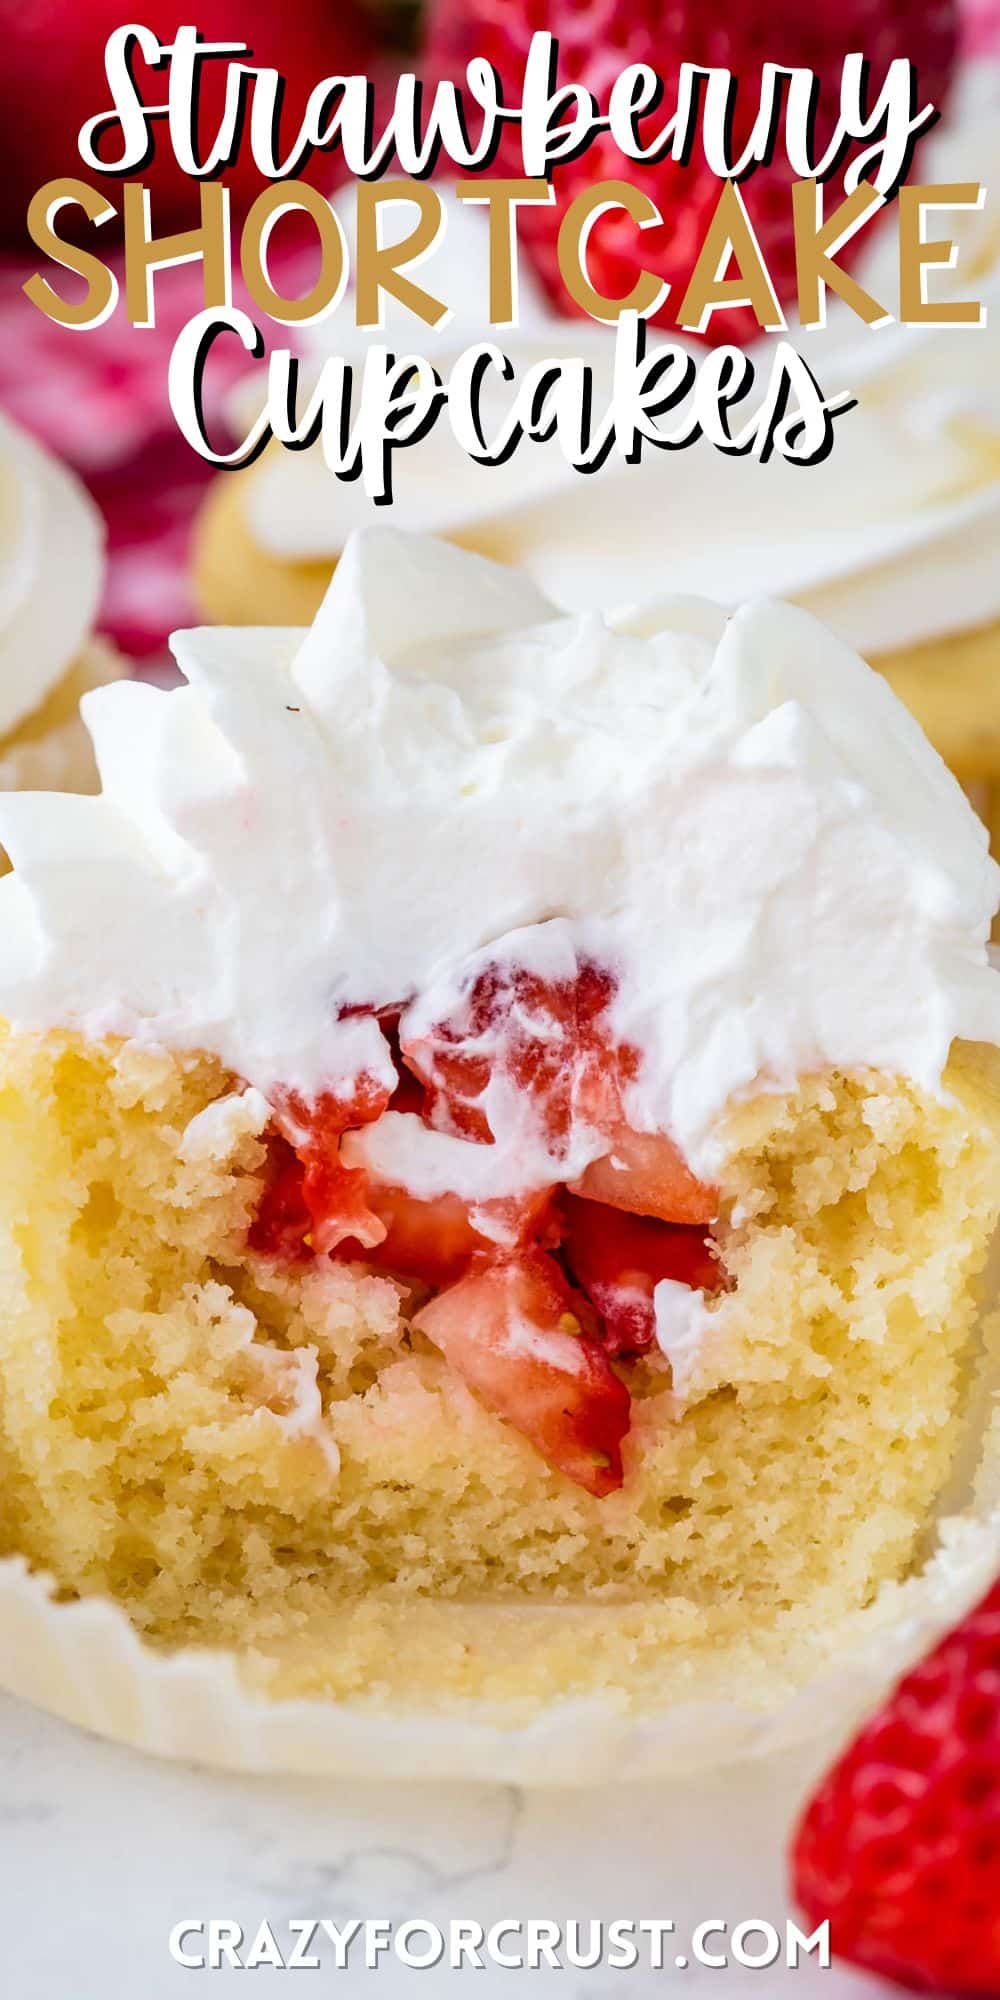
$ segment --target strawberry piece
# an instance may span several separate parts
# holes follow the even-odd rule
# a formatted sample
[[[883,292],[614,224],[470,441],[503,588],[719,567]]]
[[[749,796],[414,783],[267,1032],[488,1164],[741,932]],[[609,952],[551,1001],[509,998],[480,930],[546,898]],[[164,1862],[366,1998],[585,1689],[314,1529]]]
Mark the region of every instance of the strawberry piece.
[[[345,1132],[378,1119],[390,1101],[390,1090],[374,1076],[362,1074],[345,1093],[325,1092],[309,1104],[296,1092],[282,1092],[275,1100],[275,1116],[281,1130],[270,1139],[271,1174],[249,1234],[250,1247],[261,1254],[297,1258],[307,1253],[323,1254],[348,1237],[371,1249],[384,1239],[385,1227],[368,1205],[365,1173],[345,1166],[340,1157],[340,1140]]]
[[[571,1190],[593,1202],[601,1202],[640,1216],[658,1218],[665,1222],[689,1225],[705,1224],[714,1220],[718,1212],[718,1191],[695,1178],[671,1140],[664,1135],[639,1133],[621,1123],[615,1130],[610,1153],[590,1164]]]
[[[562,1254],[571,1274],[593,1304],[603,1322],[605,1347],[612,1356],[640,1354],[651,1346],[655,1336],[654,1291],[657,1283],[667,1278],[695,1289],[715,1294],[724,1284],[724,1272],[712,1252],[708,1232],[626,1214],[603,1204],[565,1195],[559,1203],[564,1227]]]
[[[981,1603],[899,1686],[826,1778],[801,1819],[792,1850],[793,1891],[811,1924],[830,1920],[832,1948],[849,1960],[908,1986],[951,1996],[1000,1995],[1000,1581]]]
[[[630,1396],[599,1343],[581,1333],[580,1303],[550,1256],[535,1249],[513,1255],[480,1270],[474,1270],[418,1312],[413,1323],[433,1342],[481,1402],[523,1434],[550,1464],[594,1496],[603,1497],[623,1484],[621,1444],[630,1424]]]
[[[531,33],[549,29],[559,43],[559,79],[588,87],[605,114],[613,78],[632,63],[648,63],[664,81],[664,104],[637,122],[643,145],[651,145],[676,102],[681,62],[732,69],[739,86],[733,122],[736,149],[746,145],[759,104],[761,75],[765,61],[812,68],[820,79],[815,141],[825,151],[836,123],[841,68],[846,55],[862,50],[870,65],[869,104],[881,90],[891,59],[909,57],[918,69],[920,100],[943,106],[955,64],[958,36],[957,0],[841,0],[837,7],[807,8],[798,0],[751,0],[725,10],[688,0],[587,0],[436,0],[428,16],[427,55],[431,73],[461,79],[467,61],[478,56],[495,67],[508,101],[519,96]],[[604,133],[575,160],[554,165],[554,205],[526,205],[518,216],[519,238],[551,296],[567,311],[578,313],[558,269],[559,226],[573,198],[598,181],[624,179],[653,199],[663,222],[640,232],[623,210],[611,210],[595,222],[587,245],[587,266],[594,285],[607,297],[625,297],[643,267],[670,281],[671,290],[653,318],[659,325],[672,326],[719,197],[721,183],[709,168],[697,134],[688,165],[668,159],[646,165],[627,158]],[[791,188],[794,175],[779,135],[772,162],[755,168],[740,187],[779,301],[794,301],[796,284]],[[713,313],[704,337],[709,343],[748,342],[761,331],[749,307]],[[516,176],[524,173],[516,127],[508,127],[497,155],[496,173]],[[846,265],[870,243],[875,224],[863,229],[838,257]],[[828,210],[835,204],[846,167],[862,148],[854,143],[829,185]]]
[[[484,1252],[492,1246],[472,1225],[467,1205],[455,1194],[445,1194],[432,1199],[418,1200],[402,1188],[368,1185],[367,1204],[386,1232],[375,1247],[347,1237],[338,1244],[335,1255],[344,1262],[362,1260],[371,1267],[433,1286],[447,1286],[461,1274],[476,1251]]]
[[[483,1203],[473,1212],[458,1194],[446,1193],[430,1199],[418,1199],[403,1188],[369,1182],[366,1195],[368,1207],[385,1229],[385,1237],[372,1248],[347,1238],[337,1246],[336,1256],[352,1262],[361,1259],[376,1269],[438,1287],[450,1284],[466,1269],[473,1256],[492,1257],[506,1249],[526,1242],[543,1230],[554,1197],[547,1191],[531,1198]]]
[[[487,1094],[494,1085],[506,1086],[530,1102],[542,1139],[557,1166],[566,1156],[577,1119],[602,1129],[620,1118],[620,1085],[637,1072],[638,1052],[615,1046],[606,1015],[616,987],[611,974],[586,961],[565,979],[545,979],[524,966],[491,964],[470,979],[453,1014],[417,1035],[408,1034],[404,1015],[401,1038],[403,1060],[425,1085],[429,1095],[428,1116],[437,1128],[487,1144],[494,1139]]]
[[[307,1239],[312,1225],[312,1218],[303,1193],[304,1168],[293,1148],[277,1133],[268,1137],[268,1178],[248,1233],[249,1246],[256,1254],[296,1261],[311,1254]]]

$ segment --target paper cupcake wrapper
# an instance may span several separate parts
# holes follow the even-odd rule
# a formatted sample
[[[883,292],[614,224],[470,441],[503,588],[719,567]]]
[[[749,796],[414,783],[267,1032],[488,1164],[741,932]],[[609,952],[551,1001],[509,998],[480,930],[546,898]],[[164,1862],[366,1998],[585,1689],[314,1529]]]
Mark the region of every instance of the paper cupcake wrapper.
[[[604,1701],[574,1699],[554,1703],[529,1723],[505,1728],[467,1708],[447,1715],[392,1712],[332,1701],[268,1699],[244,1685],[232,1656],[193,1650],[165,1656],[146,1646],[120,1609],[105,1600],[54,1602],[49,1583],[16,1557],[0,1563],[0,1687],[87,1729],[160,1756],[251,1773],[381,1779],[472,1780],[529,1786],[587,1784],[684,1777],[849,1731],[864,1711],[875,1705],[894,1680],[987,1590],[1000,1567],[1000,1439],[992,1438],[989,1463],[979,1466],[977,1502],[964,1513],[942,1521],[934,1553],[921,1573],[883,1591],[820,1672],[792,1698],[780,1697],[768,1711],[731,1702],[686,1703],[647,1717],[627,1714]],[[993,1380],[986,1391],[992,1404],[1000,1388]]]
[[[0,1686],[78,1725],[159,1756],[257,1774],[498,1782],[527,1786],[587,1784],[687,1777],[747,1758],[759,1759],[850,1727],[915,1659],[988,1588],[1000,1559],[999,1508],[979,1523],[956,1522],[929,1569],[895,1593],[896,1605],[876,1604],[864,1635],[791,1699],[764,1713],[732,1703],[683,1703],[660,1715],[632,1717],[594,1700],[557,1702],[525,1725],[505,1728],[466,1712],[446,1715],[403,1714],[315,1700],[267,1700],[242,1686],[232,1658],[194,1651],[165,1656],[146,1648],[120,1610],[100,1600],[54,1605],[44,1584],[17,1559],[0,1564]]]

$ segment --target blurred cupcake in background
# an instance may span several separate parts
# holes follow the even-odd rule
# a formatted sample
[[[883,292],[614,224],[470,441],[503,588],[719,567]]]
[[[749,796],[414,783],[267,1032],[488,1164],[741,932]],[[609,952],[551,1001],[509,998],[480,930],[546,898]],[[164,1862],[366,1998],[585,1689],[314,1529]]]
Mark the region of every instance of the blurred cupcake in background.
[[[195,619],[190,583],[190,527],[211,469],[184,441],[173,418],[166,387],[169,358],[175,336],[203,303],[201,274],[193,264],[163,271],[157,279],[157,322],[153,328],[133,328],[119,308],[101,327],[82,334],[49,321],[24,297],[21,286],[31,267],[16,258],[2,272],[7,294],[0,305],[0,409],[73,472],[94,503],[103,528],[106,558],[101,577],[99,626],[140,670],[158,673],[168,665],[166,642],[170,632]],[[240,366],[222,345],[205,386],[210,420],[219,422],[218,406]],[[122,283],[121,252],[110,252],[107,260]]]
[[[623,604],[677,591],[703,593],[733,604],[750,594],[786,598],[810,609],[885,673],[957,774],[979,791],[977,802],[1000,833],[1000,806],[994,790],[1000,777],[1000,226],[989,193],[1000,185],[1000,64],[972,61],[922,159],[919,176],[930,185],[979,180],[989,191],[982,211],[942,213],[932,234],[954,237],[959,249],[954,271],[931,274],[931,296],[980,299],[988,316],[983,330],[888,325],[872,333],[839,301],[831,300],[826,328],[804,334],[791,322],[787,338],[803,353],[830,398],[842,390],[855,394],[859,405],[837,420],[833,452],[824,463],[806,468],[722,456],[703,444],[677,455],[651,453],[640,467],[607,466],[596,481],[569,481],[556,509],[529,505],[495,527],[489,553],[524,565],[560,603],[590,603],[598,549]],[[898,304],[897,236],[890,223],[856,271],[860,282],[892,313]],[[764,382],[776,336],[767,336],[749,348]]]
[[[445,416],[419,445],[396,453],[394,521],[449,537],[482,554],[525,568],[553,599],[570,608],[590,604],[597,574],[624,606],[678,591],[701,593],[731,604],[760,593],[792,599],[817,613],[887,675],[1000,833],[1000,695],[1000,234],[989,199],[984,209],[936,218],[960,245],[955,270],[930,275],[931,297],[982,298],[991,317],[985,331],[889,325],[872,332],[834,297],[825,329],[803,334],[789,310],[789,333],[830,397],[849,390],[859,403],[839,420],[831,458],[810,468],[725,457],[703,442],[681,453],[650,451],[640,467],[612,460],[593,478],[575,475],[555,444],[523,444],[504,468],[477,468],[454,444]],[[275,447],[251,471],[217,477],[195,535],[196,588],[207,615],[224,622],[307,622],[315,612],[349,532],[379,515],[359,485],[335,479],[316,450],[293,454]],[[451,321],[437,335],[390,301],[384,334],[357,332],[350,294],[330,318],[296,336],[313,383],[329,353],[360,361],[373,338],[430,355],[440,367],[486,332],[487,227],[484,213],[451,200],[444,239],[427,261],[421,279],[454,309]],[[996,7],[978,5],[964,23],[963,57],[954,75],[955,11],[944,8],[934,95],[946,111],[917,157],[920,181],[996,183],[1000,166],[1000,82]],[[607,328],[561,314],[539,280],[548,270],[536,238],[554,226],[547,215],[523,210],[520,222],[520,324],[496,335],[520,374],[541,356],[583,353],[609,379],[612,341]],[[855,274],[894,315],[898,306],[897,236],[892,212],[862,238]],[[260,382],[239,392],[233,422],[241,434],[261,404]],[[778,336],[750,341],[762,396]],[[746,337],[745,314],[717,319],[714,338]],[[756,201],[767,206],[767,173],[747,184]],[[449,11],[440,5],[429,18],[448,27]],[[506,385],[498,396],[498,414],[510,405]],[[399,230],[413,220],[401,207]]]
[[[105,577],[104,528],[98,511],[77,479],[32,438],[0,416],[0,789],[46,789],[96,791],[98,783],[92,748],[78,711],[80,696],[90,689],[125,676],[123,657],[93,631]]]
[[[328,470],[319,445],[295,453],[275,445],[248,471],[218,475],[196,528],[194,550],[195,585],[203,610],[213,621],[230,624],[310,623],[352,530],[387,520],[387,511],[368,498],[359,479],[343,481]],[[583,354],[610,378],[611,344],[607,329],[590,322],[570,321],[547,302],[525,259],[519,261],[517,327],[491,330],[489,324],[489,228],[484,207],[461,201],[443,185],[443,231],[420,276],[425,287],[450,307],[450,317],[432,330],[395,298],[385,297],[383,328],[376,333],[355,327],[353,283],[335,313],[290,335],[304,362],[302,399],[316,387],[327,357],[342,356],[360,369],[372,344],[386,344],[395,354],[425,354],[444,377],[462,351],[490,336],[513,359],[518,375],[546,357]],[[500,521],[536,504],[543,512],[573,477],[557,445],[523,446],[505,466],[479,466],[459,446],[443,413],[426,438],[394,454],[392,525],[435,534],[478,551],[490,549]],[[263,394],[259,371],[238,385],[230,401],[235,433],[246,434],[259,412]],[[414,208],[405,197],[383,210],[383,242],[401,242],[413,227]],[[493,376],[483,392],[482,407],[486,429],[499,426],[508,408],[512,389]],[[351,273],[355,270],[355,199],[345,191],[333,201],[347,241]]]
[[[97,504],[107,530],[107,558],[99,623],[143,673],[169,672],[166,637],[196,617],[190,591],[190,528],[211,469],[182,439],[169,405],[166,373],[176,333],[204,303],[202,271],[196,263],[158,270],[155,283],[156,326],[135,329],[125,316],[121,239],[121,181],[106,182],[117,217],[102,225],[96,248],[116,274],[122,298],[108,321],[83,335],[48,321],[21,289],[40,261],[28,242],[24,218],[30,193],[52,178],[80,171],[75,134],[109,97],[104,67],[105,38],[130,18],[115,0],[33,0],[29,7],[3,9],[4,62],[0,79],[0,408],[75,470]],[[302,0],[295,9],[277,9],[271,0],[205,0],[197,11],[199,31],[210,41],[249,43],[257,63],[278,65],[287,79],[289,124],[301,115],[313,84],[323,76],[367,70],[378,76],[396,60],[386,46],[390,20],[376,0]],[[158,129],[153,160],[135,178],[149,188],[153,230],[160,237],[197,224],[201,191],[176,163],[164,128]],[[266,184],[246,145],[226,175],[235,225]],[[196,111],[201,144],[208,144],[223,109],[225,67],[208,64]],[[216,404],[246,360],[223,351],[214,359],[206,387],[209,421],[219,422]],[[158,0],[142,11],[142,22],[168,44],[188,13]],[[135,55],[135,81],[147,102],[161,96],[163,79]],[[342,170],[340,158],[316,153],[308,172],[325,180]],[[273,260],[283,266],[287,248],[284,235]],[[81,220],[75,233],[88,242],[93,231]],[[73,218],[67,212],[59,227],[72,236]],[[236,276],[236,303],[250,304]]]

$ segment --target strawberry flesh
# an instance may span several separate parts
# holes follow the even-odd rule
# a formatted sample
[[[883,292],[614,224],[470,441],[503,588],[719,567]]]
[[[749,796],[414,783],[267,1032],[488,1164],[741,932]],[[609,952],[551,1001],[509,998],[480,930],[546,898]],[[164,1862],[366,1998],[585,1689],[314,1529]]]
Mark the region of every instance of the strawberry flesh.
[[[249,1246],[255,1254],[297,1262],[311,1255],[309,1234],[313,1221],[303,1191],[304,1168],[292,1146],[275,1132],[268,1137],[267,1179],[248,1233]]]
[[[811,1925],[829,1920],[833,1952],[904,1986],[958,2000],[960,1996],[1000,1994],[1000,1581],[980,1604],[899,1686],[826,1777],[804,1813],[794,1839],[791,1860],[793,1892]]]
[[[616,1128],[610,1152],[590,1165],[578,1181],[572,1184],[572,1191],[592,1201],[605,1203],[639,1216],[653,1217],[665,1222],[690,1225],[709,1224],[718,1213],[718,1191],[695,1178],[672,1141],[663,1134],[637,1133],[622,1123]]]
[[[557,1266],[544,1252],[529,1249],[473,1271],[428,1303],[413,1322],[439,1350],[479,1400],[527,1438],[550,1465],[598,1498],[620,1488],[623,1477],[621,1446],[630,1424],[630,1396],[599,1343],[578,1330],[584,1325],[575,1296]]]
[[[563,1224],[562,1257],[571,1274],[601,1317],[604,1347],[611,1356],[639,1355],[652,1345],[655,1337],[654,1290],[659,1281],[669,1279],[712,1294],[723,1286],[724,1274],[705,1230],[667,1224],[653,1219],[627,1214],[603,1204],[565,1194],[559,1205]]]
[[[326,1092],[311,1104],[289,1091],[276,1100],[267,1181],[248,1240],[258,1254],[294,1259],[330,1254],[432,1289],[436,1294],[414,1319],[484,1404],[530,1439],[549,1464],[598,1497],[622,1483],[621,1442],[629,1426],[630,1396],[609,1359],[642,1354],[655,1339],[654,1290],[663,1277],[714,1292],[723,1280],[704,1227],[717,1213],[717,1192],[694,1178],[668,1138],[633,1132],[623,1120],[622,1094],[638,1073],[639,1052],[615,1039],[609,1017],[617,983],[610,973],[568,952],[565,977],[543,978],[524,966],[490,964],[466,982],[449,1016],[413,1034],[398,1006],[375,1011],[397,1073],[395,1088],[365,1073],[343,1092]],[[377,1120],[390,1105],[466,1141],[495,1144],[491,1113],[523,1109],[552,1167],[550,1184],[532,1193],[471,1205],[454,1191],[423,1198],[343,1162],[342,1135]],[[581,1141],[591,1150],[595,1131],[606,1136],[608,1151],[557,1197],[563,1167]]]
[[[546,1212],[554,1206],[550,1193],[519,1201],[490,1202],[473,1211],[460,1196],[448,1192],[429,1199],[418,1199],[404,1188],[368,1183],[367,1204],[385,1230],[384,1238],[372,1248],[349,1238],[338,1244],[335,1254],[340,1260],[363,1261],[377,1269],[434,1286],[450,1285],[467,1267],[474,1256],[482,1258],[496,1255],[498,1243],[511,1247],[537,1236],[544,1229]]]
[[[361,1074],[346,1093],[326,1092],[309,1104],[296,1092],[281,1093],[274,1105],[280,1130],[270,1141],[270,1174],[250,1235],[250,1247],[261,1254],[299,1257],[310,1252],[323,1255],[349,1236],[368,1248],[375,1248],[386,1232],[367,1202],[367,1180],[364,1172],[346,1167],[340,1157],[340,1141],[344,1133],[376,1120],[389,1105],[391,1091],[372,1075]]]
[[[486,1144],[496,1138],[490,1122],[488,1095],[491,1085],[503,1084],[531,1104],[541,1140],[556,1166],[566,1158],[578,1120],[602,1130],[620,1119],[620,1085],[638,1071],[638,1053],[615,1043],[606,1014],[615,991],[613,976],[590,962],[580,963],[573,977],[548,980],[520,965],[489,965],[469,983],[452,1014],[418,1035],[407,1037],[405,1017],[402,1026],[402,1058],[427,1088],[430,1120],[437,1128]]]

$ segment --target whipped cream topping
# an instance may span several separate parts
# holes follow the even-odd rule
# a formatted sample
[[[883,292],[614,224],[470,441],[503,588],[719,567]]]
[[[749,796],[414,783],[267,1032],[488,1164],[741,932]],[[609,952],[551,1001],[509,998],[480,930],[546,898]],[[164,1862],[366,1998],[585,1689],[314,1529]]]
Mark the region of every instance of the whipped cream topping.
[[[1000,976],[988,967],[986,941],[1000,881],[982,829],[957,785],[883,681],[801,609],[760,602],[733,615],[681,598],[634,618],[559,614],[528,579],[447,545],[382,529],[352,539],[310,632],[208,629],[176,635],[173,648],[190,685],[169,691],[127,682],[91,693],[84,704],[105,789],[97,799],[31,794],[0,799],[0,833],[17,871],[0,884],[0,1010],[19,1028],[66,1027],[212,1051],[271,1102],[290,1087],[310,1096],[368,1072],[392,1080],[390,1050],[370,1009],[407,1006],[407,1034],[448,1016],[480,967],[524,967],[555,979],[594,961],[613,976],[613,1033],[641,1054],[623,1106],[633,1128],[669,1132],[697,1171],[712,1174],[727,1101],[756,1084],[782,1086],[825,1066],[873,1065],[937,1088],[953,1037],[1000,1040]],[[393,1110],[351,1141],[356,1156],[417,1193],[448,1187],[476,1202],[574,1175],[608,1143],[583,1127],[558,1177],[516,1091],[500,1089],[488,1106],[494,1146],[433,1131]]]
[[[830,397],[847,389],[860,403],[839,423],[832,457],[814,468],[725,458],[703,442],[681,453],[650,453],[639,467],[610,462],[593,478],[574,475],[556,445],[523,445],[505,468],[476,468],[440,423],[421,444],[397,454],[395,522],[460,537],[492,557],[524,567],[557,603],[573,608],[639,601],[674,591],[703,593],[731,608],[757,594],[788,598],[810,609],[868,657],[1000,616],[1000,239],[990,192],[1000,181],[1000,66],[980,61],[970,66],[918,160],[922,182],[983,181],[989,193],[982,212],[946,212],[931,219],[960,245],[955,272],[930,275],[931,296],[980,297],[990,318],[984,331],[887,326],[871,331],[833,297],[824,329],[788,331]],[[382,336],[357,333],[350,302],[302,336],[314,374],[330,351],[360,356],[369,340],[386,338],[442,360],[487,336],[487,226],[483,212],[451,203],[445,240],[428,258],[420,278],[459,308],[453,321],[435,336],[400,307]],[[317,453],[271,453],[248,485],[245,502],[250,530],[263,548],[286,560],[338,556],[350,531],[375,513],[358,486],[337,481]],[[610,331],[557,316],[542,303],[522,259],[520,326],[492,334],[521,372],[543,356],[582,352],[610,368]],[[890,216],[857,273],[891,313],[898,307],[897,234]],[[766,382],[776,337],[766,336],[749,350]],[[396,227],[408,227],[410,213],[402,207]]]
[[[0,734],[5,734],[38,708],[76,659],[93,628],[103,583],[103,525],[98,511],[76,478],[27,434],[0,415]]]

